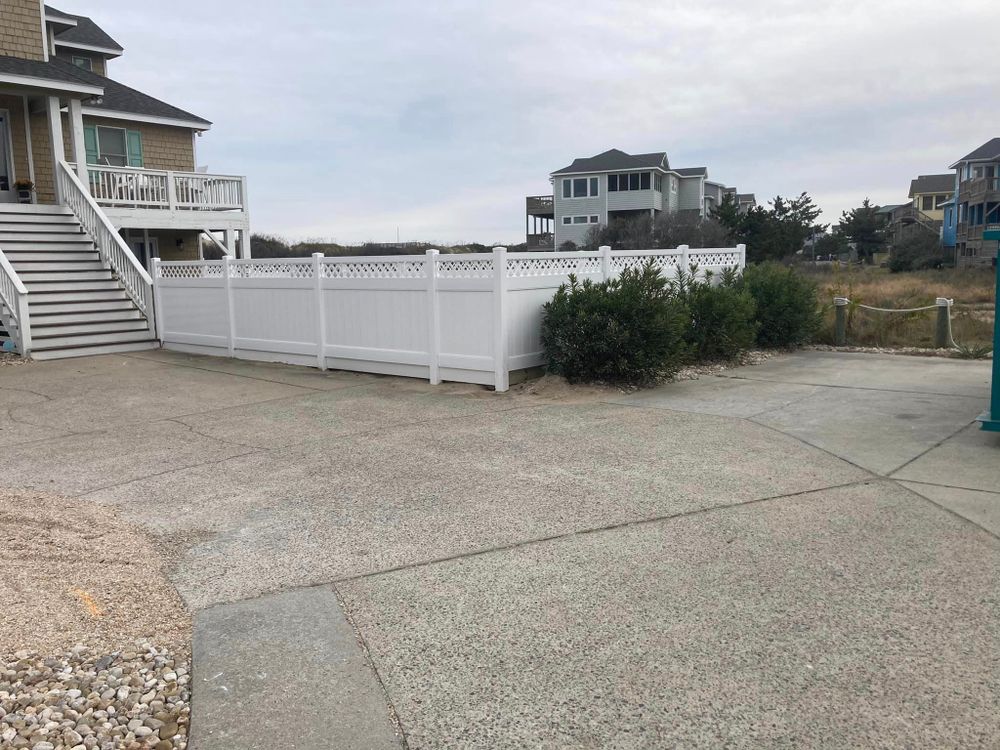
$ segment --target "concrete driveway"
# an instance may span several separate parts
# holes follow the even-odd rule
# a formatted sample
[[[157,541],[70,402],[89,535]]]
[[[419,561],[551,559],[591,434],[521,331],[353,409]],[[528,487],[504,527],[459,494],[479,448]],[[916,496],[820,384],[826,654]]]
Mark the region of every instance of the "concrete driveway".
[[[774,747],[996,747],[1000,740],[1000,439],[972,425],[989,395],[987,362],[810,352],[634,394],[559,389],[495,394],[478,388],[151,352],[44,363],[0,370],[0,461],[6,486],[38,488],[108,504],[151,531],[174,556],[173,582],[195,614],[193,732],[195,748]]]

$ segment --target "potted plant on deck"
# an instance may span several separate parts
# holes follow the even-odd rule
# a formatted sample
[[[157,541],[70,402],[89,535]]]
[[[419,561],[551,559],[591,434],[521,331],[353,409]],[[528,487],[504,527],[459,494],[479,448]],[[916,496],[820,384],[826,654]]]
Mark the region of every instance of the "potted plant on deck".
[[[17,192],[19,202],[29,204],[33,202],[33,194],[35,186],[31,180],[25,179],[20,179],[14,182],[14,186]]]

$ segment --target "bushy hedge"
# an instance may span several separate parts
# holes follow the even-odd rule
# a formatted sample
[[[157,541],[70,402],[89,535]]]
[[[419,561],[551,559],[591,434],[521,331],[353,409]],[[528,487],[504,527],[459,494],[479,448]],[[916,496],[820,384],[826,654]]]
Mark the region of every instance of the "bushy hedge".
[[[738,287],[738,279],[734,276],[723,279],[720,285],[714,286],[704,281],[692,280],[686,284],[682,275],[678,288],[689,314],[689,325],[684,335],[693,361],[729,360],[737,356],[740,352],[753,348],[756,341],[759,326],[755,318],[757,307],[753,296],[747,291]]]
[[[674,374],[686,362],[688,349],[684,339],[688,318],[685,306],[671,290],[657,268],[650,264],[642,269],[626,270],[616,279],[598,283],[585,280],[580,284],[573,276],[544,307],[542,341],[551,371],[564,376],[571,382],[597,381],[640,385]]]
[[[626,270],[616,279],[600,283],[570,277],[570,283],[562,286],[544,308],[542,341],[551,371],[567,378],[570,382],[593,381],[642,385],[670,376],[686,363],[730,359],[751,347],[790,347],[808,342],[821,323],[816,284],[792,270],[773,263],[747,267],[742,275],[725,271],[715,285],[684,270],[674,280],[666,281],[652,262],[642,269]]]
[[[776,263],[764,263],[746,267],[735,287],[746,291],[752,296],[756,304],[756,317],[759,324],[757,335],[757,345],[764,348],[788,347],[809,343],[821,324],[821,316],[816,283],[793,270]]]

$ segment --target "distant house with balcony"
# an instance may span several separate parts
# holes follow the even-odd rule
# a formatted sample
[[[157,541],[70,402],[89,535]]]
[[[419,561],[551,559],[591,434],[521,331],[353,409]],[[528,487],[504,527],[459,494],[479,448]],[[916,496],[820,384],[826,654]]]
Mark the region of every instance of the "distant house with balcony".
[[[661,212],[673,213],[688,211],[704,217],[721,203],[728,188],[721,183],[709,181],[707,167],[675,169],[671,167],[665,151],[632,155],[617,149],[611,149],[595,156],[575,159],[569,166],[552,172],[550,177],[554,190],[553,195],[529,196],[526,200],[526,235],[529,248],[557,248],[567,242],[579,245],[584,243],[591,228],[617,220],[646,215],[654,218]]]
[[[33,0],[3,0],[0,28],[0,319],[22,353],[40,357],[70,356],[150,347],[155,344],[150,266],[152,257],[174,260],[198,258],[206,244],[225,254],[251,255],[245,177],[209,174],[197,165],[197,140],[212,124],[206,119],[107,77],[125,50],[89,17],[66,13]]]
[[[954,207],[945,206],[945,234],[954,231],[956,264],[961,266],[994,265],[998,256],[998,240],[984,239],[984,232],[988,229],[1000,229],[1000,136],[988,141],[951,165],[957,187]]]

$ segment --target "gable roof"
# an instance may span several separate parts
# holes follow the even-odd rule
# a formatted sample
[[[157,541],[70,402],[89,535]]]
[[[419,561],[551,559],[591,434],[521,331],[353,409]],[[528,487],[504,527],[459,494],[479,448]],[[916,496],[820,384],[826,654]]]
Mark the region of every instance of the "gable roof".
[[[991,139],[950,166],[949,168],[955,168],[964,162],[977,161],[986,161],[1000,159],[1000,137],[996,137]]]
[[[76,21],[76,25],[56,33],[54,37],[56,44],[97,48],[114,56],[121,55],[125,51],[116,41],[88,17],[62,12],[46,4],[45,9],[46,13]]]
[[[649,168],[669,169],[667,154],[663,152],[657,152],[633,155],[628,154],[618,149],[611,149],[600,154],[587,158],[577,158],[571,165],[555,171],[552,175],[594,172],[608,172],[618,170],[627,170]]]
[[[928,193],[950,193],[954,191],[955,183],[955,176],[953,172],[948,174],[926,175],[921,175],[911,181],[909,193],[909,197],[912,198],[917,194]]]
[[[0,77],[11,83],[59,91],[69,91],[84,94],[101,95],[101,84],[83,79],[72,71],[68,71],[61,67],[54,65],[53,61],[45,62],[0,55]]]
[[[677,174],[684,177],[697,176],[703,176],[707,177],[708,172],[706,167],[696,167],[692,168],[687,168],[673,169]]]
[[[89,102],[85,105],[90,109],[183,121],[193,127],[206,129],[211,125],[210,121],[136,90],[114,80],[80,68],[64,60],[54,58],[47,64],[64,74],[75,76],[79,81],[103,88],[103,94],[99,102]]]

